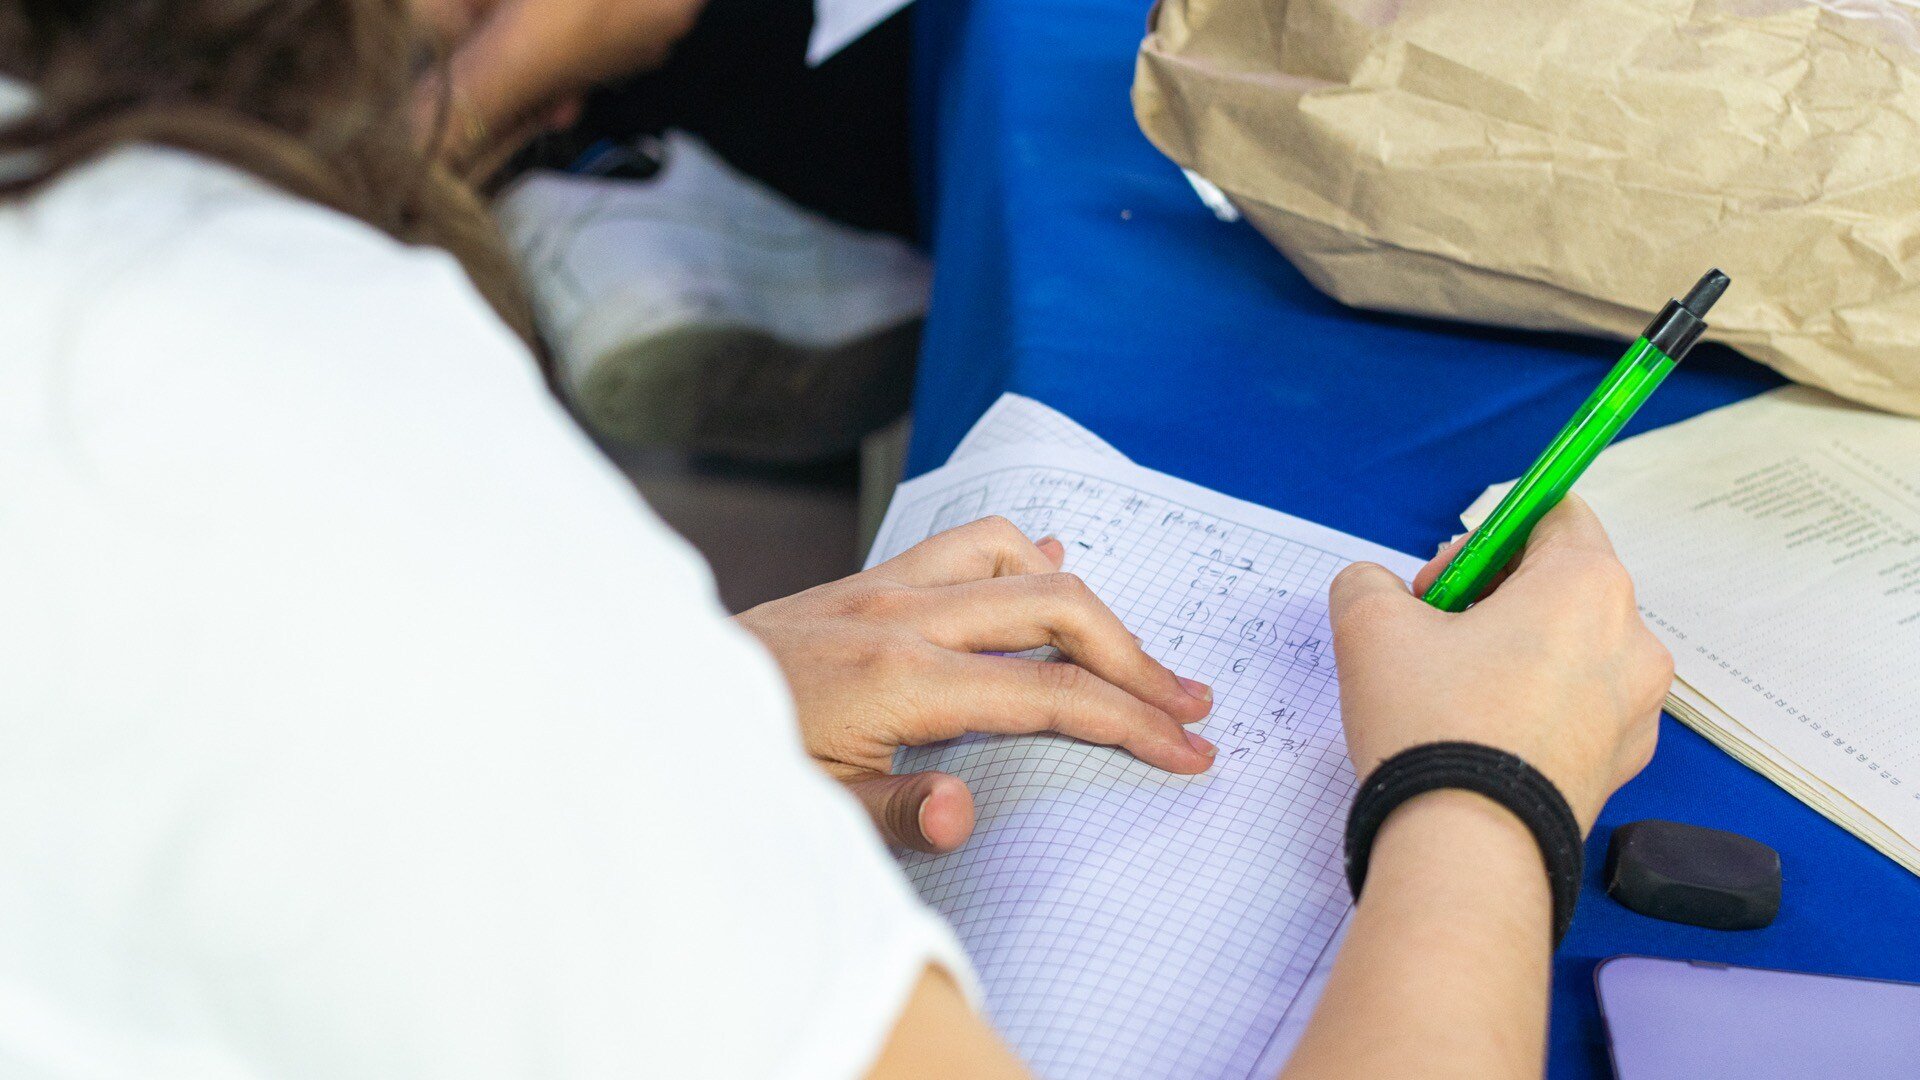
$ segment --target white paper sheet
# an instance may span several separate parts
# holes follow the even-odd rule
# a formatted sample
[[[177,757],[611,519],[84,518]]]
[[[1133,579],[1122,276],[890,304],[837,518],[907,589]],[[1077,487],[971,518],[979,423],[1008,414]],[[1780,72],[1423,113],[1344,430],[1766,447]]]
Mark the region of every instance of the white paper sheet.
[[[1035,451],[1054,449],[1078,450],[1119,461],[1130,461],[1122,452],[1070,417],[1037,400],[1015,393],[1003,393],[962,439],[948,460],[957,461],[986,450],[1009,446],[1023,446]],[[1322,950],[1313,968],[1276,1031],[1266,1054],[1250,1073],[1261,1080],[1278,1075],[1304,1031],[1330,977],[1334,961],[1351,922],[1350,908],[1328,946]]]
[[[966,434],[950,456],[949,461],[957,461],[978,453],[1006,446],[1025,444],[1036,447],[1050,447],[1084,451],[1098,456],[1127,460],[1122,453],[1091,431],[1060,412],[1029,397],[1012,393],[1003,393]]]
[[[807,63],[818,66],[893,14],[907,6],[912,0],[816,0],[814,26],[809,40]]]
[[[1353,783],[1340,730],[1325,605],[1326,584],[1347,562],[1369,558],[1411,576],[1417,559],[1133,465],[1119,457],[1048,444],[1018,443],[971,452],[900,488],[875,544],[875,562],[946,528],[992,513],[1005,514],[1030,535],[1055,535],[1067,546],[1068,568],[1080,574],[1160,659],[1215,686],[1216,707],[1201,730],[1220,747],[1220,762],[1203,778],[1174,777],[1136,762],[1122,752],[1052,737],[972,738],[901,753],[900,769],[943,769],[967,779],[979,803],[977,834],[959,853],[905,858],[908,874],[931,905],[953,922],[980,972],[993,1021],[1041,1077],[1245,1079],[1273,1073],[1296,1037],[1350,907],[1341,864],[1341,833]]]

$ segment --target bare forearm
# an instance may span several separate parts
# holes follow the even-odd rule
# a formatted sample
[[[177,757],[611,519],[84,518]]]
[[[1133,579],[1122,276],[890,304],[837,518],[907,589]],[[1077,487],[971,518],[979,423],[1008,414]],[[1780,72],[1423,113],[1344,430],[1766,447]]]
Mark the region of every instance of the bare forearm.
[[[575,88],[578,49],[573,40],[576,32],[569,18],[544,20],[542,7],[528,4],[504,4],[452,58],[450,74],[458,90],[457,107],[468,110],[491,134],[502,135],[538,107]]]
[[[690,30],[706,0],[482,0],[483,17],[471,26],[454,29],[461,34],[449,65],[456,116],[443,151],[450,160],[465,161],[494,144],[514,145],[517,138],[531,135],[559,105],[582,94],[594,84],[656,67]]]
[[[1538,1078],[1543,1064],[1549,978],[1551,900],[1539,850],[1524,824],[1497,804],[1467,791],[1436,791],[1409,801],[1389,818],[1374,844],[1365,891],[1328,989],[1282,1080],[1364,1077]]]
[[[1029,1080],[1030,1075],[983,1018],[972,1010],[949,975],[936,968],[929,968],[920,980],[877,1061],[867,1075],[867,1080]]]

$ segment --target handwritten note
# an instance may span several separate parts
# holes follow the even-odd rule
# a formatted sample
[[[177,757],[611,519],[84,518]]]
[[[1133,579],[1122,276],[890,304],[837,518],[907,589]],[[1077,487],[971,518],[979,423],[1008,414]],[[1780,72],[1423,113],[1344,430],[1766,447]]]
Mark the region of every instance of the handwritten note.
[[[979,969],[993,1020],[1041,1076],[1244,1078],[1276,1072],[1299,1032],[1350,907],[1341,867],[1341,830],[1354,783],[1344,752],[1324,596],[1332,576],[1354,559],[1372,559],[1410,576],[1417,559],[1136,466],[1110,450],[1069,449],[1053,439],[975,450],[900,488],[876,542],[875,561],[981,514],[1001,513],[1030,534],[1060,537],[1069,563],[1162,661],[1213,684],[1217,705],[1201,730],[1221,748],[1215,769],[1196,779],[1163,774],[1117,751],[1054,737],[970,738],[902,753],[900,768],[949,770],[967,779],[979,802],[978,832],[968,846],[952,855],[906,857],[907,872],[929,903],[952,921]]]

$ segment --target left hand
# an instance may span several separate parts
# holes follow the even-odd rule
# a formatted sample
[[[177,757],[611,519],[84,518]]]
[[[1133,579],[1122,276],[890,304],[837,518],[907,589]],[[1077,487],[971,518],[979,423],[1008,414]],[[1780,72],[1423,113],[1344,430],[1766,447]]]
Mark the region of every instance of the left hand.
[[[951,851],[970,837],[975,822],[972,795],[958,778],[944,773],[890,774],[897,748],[940,741],[970,732],[1023,733],[1054,731],[1090,742],[1123,747],[1142,761],[1176,773],[1203,773],[1213,762],[1213,745],[1181,726],[1202,720],[1211,708],[1211,690],[1160,665],[1077,576],[1059,571],[1065,554],[1056,540],[1031,541],[1003,518],[988,518],[940,534],[869,571],[749,610],[736,618],[771,650],[793,688],[803,742],[809,753],[862,800],[889,843],[929,852]],[[988,654],[1019,651],[1052,644],[1071,664]]]

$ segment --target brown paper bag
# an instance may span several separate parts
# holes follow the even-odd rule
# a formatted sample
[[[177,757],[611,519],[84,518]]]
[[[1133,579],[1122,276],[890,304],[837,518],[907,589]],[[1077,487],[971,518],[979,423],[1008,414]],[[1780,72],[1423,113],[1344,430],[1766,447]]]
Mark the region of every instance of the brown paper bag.
[[[1895,0],[1160,0],[1138,61],[1133,101],[1144,132],[1170,157],[1218,185],[1320,290],[1357,307],[1535,328],[1635,336],[1653,309],[1717,264],[1735,283],[1712,315],[1710,335],[1794,378],[1882,408],[1920,416],[1920,28]]]

